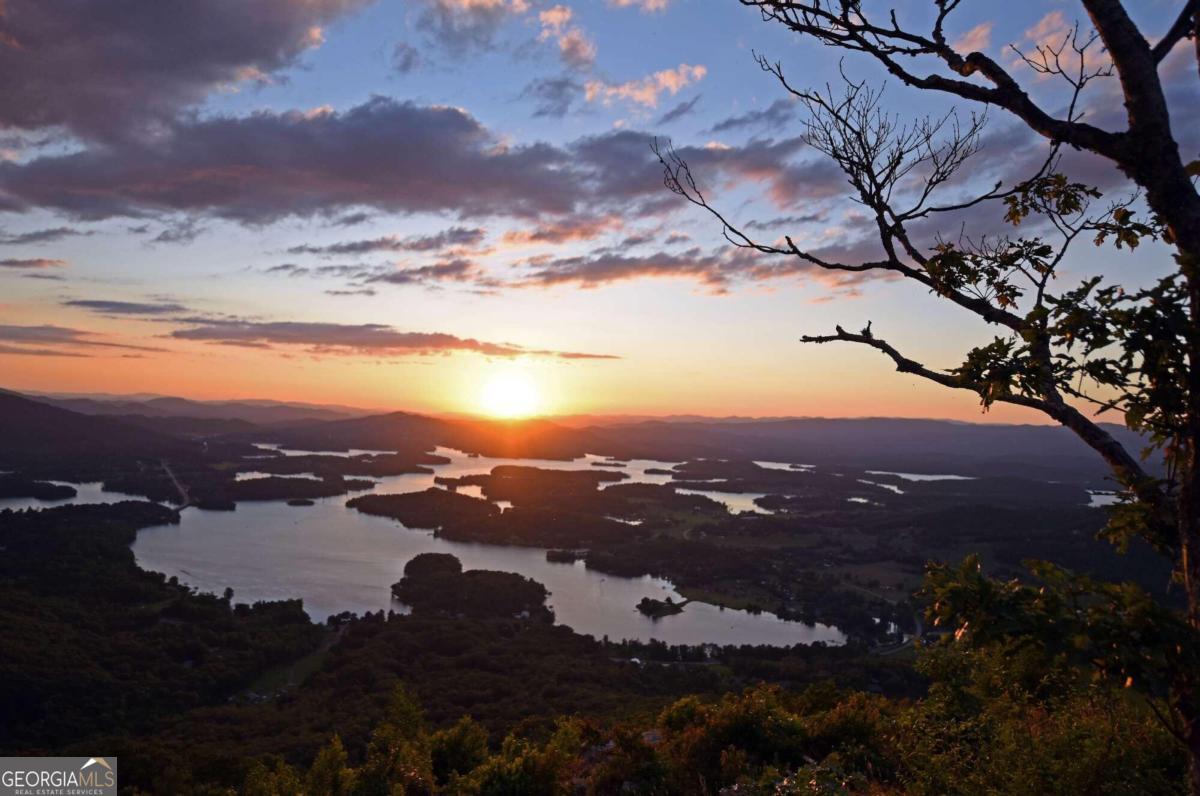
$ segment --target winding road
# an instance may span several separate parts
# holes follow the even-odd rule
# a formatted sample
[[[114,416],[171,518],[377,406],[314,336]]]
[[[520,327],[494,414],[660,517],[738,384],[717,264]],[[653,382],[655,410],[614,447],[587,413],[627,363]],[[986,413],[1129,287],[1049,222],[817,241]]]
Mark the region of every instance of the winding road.
[[[181,498],[181,504],[178,508],[181,510],[191,505],[191,499],[188,490],[176,476],[165,459],[159,462],[164,471],[171,480],[178,491]]]

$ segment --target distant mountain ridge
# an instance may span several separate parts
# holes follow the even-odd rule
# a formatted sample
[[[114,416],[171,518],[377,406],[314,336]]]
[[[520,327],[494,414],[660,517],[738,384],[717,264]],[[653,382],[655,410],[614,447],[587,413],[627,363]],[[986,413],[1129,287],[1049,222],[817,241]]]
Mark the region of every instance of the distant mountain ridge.
[[[737,415],[719,416],[688,414],[670,414],[662,415],[640,414],[575,414],[547,416],[543,418],[551,422],[570,427],[604,426],[627,425],[650,422],[680,423],[729,424],[741,424],[806,420],[846,419],[853,420],[903,420],[912,418],[870,417],[840,418],[828,418],[820,416],[800,416],[796,415],[764,416]],[[993,424],[976,423],[944,419],[937,422],[960,423],[971,425],[1014,425],[1005,423]]]
[[[356,419],[300,424],[270,430],[269,440],[289,446],[309,449],[384,448],[427,450],[434,444],[492,457],[570,459],[589,453],[624,459],[652,459],[675,462],[696,458],[730,458],[853,467],[891,471],[972,476],[1017,476],[1053,480],[1060,478],[1085,481],[1101,487],[1109,472],[1105,464],[1071,432],[1057,425],[989,425],[940,420],[872,418],[864,419],[807,418],[782,420],[681,422],[657,420],[617,425],[570,427],[547,421],[448,420],[399,412]],[[1123,427],[1109,424],[1104,427],[1131,450],[1140,451],[1145,441]]]
[[[883,418],[799,418],[795,419],[724,423],[719,422],[677,423],[654,421],[595,429],[622,445],[616,455],[642,457],[652,449],[673,452],[676,458],[721,457],[822,465],[851,466],[888,471],[973,476],[1021,476],[1051,480],[1061,477],[1104,480],[1110,471],[1100,458],[1070,431],[1061,426],[981,424],[942,420]],[[1135,454],[1145,446],[1145,440],[1122,426],[1104,423],[1104,428]]]
[[[238,420],[259,424],[282,423],[312,420],[336,420],[369,414],[368,410],[354,410],[348,407],[335,407],[301,403],[254,400],[204,401],[167,396],[140,399],[116,396],[109,397],[59,396],[30,396],[37,400],[61,408],[89,415],[140,415],[148,417],[166,417],[220,420]]]
[[[76,454],[179,455],[196,449],[179,447],[188,438],[235,443],[270,442],[306,450],[377,449],[416,453],[442,446],[491,457],[569,460],[586,454],[677,462],[698,458],[730,458],[926,474],[1027,477],[1044,480],[1073,480],[1102,488],[1110,474],[1101,459],[1069,431],[1059,426],[978,424],[941,420],[878,418],[700,419],[658,419],[607,425],[572,426],[541,419],[517,421],[441,418],[404,411],[345,418],[332,409],[312,418],[310,407],[162,398],[126,403],[88,399],[32,399],[0,392],[0,433],[10,449],[9,461],[22,457],[43,459]],[[1141,451],[1145,440],[1121,426],[1109,424],[1104,428],[1132,451]],[[258,420],[220,414],[259,408]],[[68,407],[96,408],[101,403],[105,413],[82,414]]]
[[[115,419],[85,415],[9,392],[0,391],[0,469],[51,466],[68,467],[76,464],[85,467],[95,463],[110,462],[131,457],[160,458],[184,457],[195,454],[195,446],[180,439],[124,423]]]

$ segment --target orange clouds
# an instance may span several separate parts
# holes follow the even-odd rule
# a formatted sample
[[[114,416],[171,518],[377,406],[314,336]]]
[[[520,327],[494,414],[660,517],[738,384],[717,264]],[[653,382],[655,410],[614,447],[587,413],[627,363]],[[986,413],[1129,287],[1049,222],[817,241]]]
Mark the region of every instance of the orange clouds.
[[[32,269],[36,270],[67,266],[67,261],[59,259],[41,258],[27,258],[26,259],[16,258],[12,258],[0,259],[0,268],[21,269]]]
[[[618,215],[582,218],[572,217],[561,219],[540,225],[533,229],[511,230],[505,233],[502,239],[504,243],[516,245],[539,243],[559,244],[572,241],[591,240],[605,233],[619,229],[623,226],[623,221]]]
[[[665,10],[669,4],[669,0],[610,0],[610,5],[618,7],[637,7],[642,11],[647,13],[652,12],[659,12]]]
[[[659,71],[640,79],[618,84],[609,84],[599,80],[588,81],[585,86],[586,99],[590,102],[599,100],[609,105],[614,100],[623,100],[651,108],[656,108],[663,93],[675,95],[683,88],[704,78],[708,69],[702,65],[680,64],[677,68]]]
[[[961,52],[972,52],[985,50],[989,46],[993,25],[992,21],[985,21],[970,29],[952,43],[953,48]]]
[[[573,12],[569,7],[562,5],[555,5],[539,13],[538,18],[544,29],[539,36],[540,40],[556,38],[562,60],[569,65],[577,67],[585,67],[591,65],[595,60],[597,52],[596,46],[587,36],[581,28],[571,26]]]

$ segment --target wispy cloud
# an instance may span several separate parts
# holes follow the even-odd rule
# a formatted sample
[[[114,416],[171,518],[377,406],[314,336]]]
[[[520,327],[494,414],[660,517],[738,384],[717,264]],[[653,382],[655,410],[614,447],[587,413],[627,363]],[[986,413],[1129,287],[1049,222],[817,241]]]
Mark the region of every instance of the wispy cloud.
[[[535,117],[562,118],[570,111],[576,100],[582,98],[585,86],[572,78],[564,76],[551,78],[541,78],[533,80],[522,90],[520,97],[536,100]]]
[[[33,245],[60,241],[68,237],[93,235],[92,231],[84,231],[69,227],[61,227],[47,228],[21,233],[14,233],[10,234],[0,233],[0,244],[9,245]]]
[[[83,358],[89,355],[76,352],[44,348],[19,347],[0,343],[0,355],[18,355],[52,357],[70,357]]]
[[[8,258],[6,259],[0,259],[0,268],[17,269],[42,269],[64,267],[68,264],[65,260],[45,258]]]
[[[726,118],[713,125],[710,132],[717,133],[728,132],[746,128],[773,129],[780,129],[792,121],[795,115],[795,103],[788,99],[780,99],[775,101],[765,109],[752,110]]]
[[[664,11],[671,0],[609,0],[609,4],[616,7],[635,7],[647,13]]]
[[[589,102],[600,101],[608,104],[616,100],[626,101],[649,108],[656,108],[663,94],[674,95],[687,86],[703,79],[707,73],[707,68],[702,65],[691,65],[684,63],[672,69],[661,70],[646,77],[617,84],[612,84],[599,80],[588,81],[585,85],[585,96]]]
[[[881,277],[877,274],[828,272],[796,257],[763,255],[750,250],[724,248],[706,251],[696,246],[678,253],[662,251],[630,255],[623,246],[620,250],[601,250],[589,255],[531,258],[525,263],[526,269],[509,286],[523,288],[547,288],[566,285],[587,289],[641,279],[678,279],[692,281],[711,294],[723,296],[739,285],[770,283],[775,280],[805,280],[844,292]],[[833,247],[823,247],[817,251],[822,254],[834,254]],[[837,253],[857,254],[839,249]],[[635,241],[640,245],[647,241]]]
[[[526,356],[571,359],[614,359],[611,355],[528,348],[516,344],[489,342],[442,333],[400,331],[390,326],[378,324],[350,324],[276,321],[268,322],[232,319],[202,320],[187,328],[175,330],[168,335],[174,339],[236,345],[299,347],[315,354],[396,357],[424,356],[460,352],[507,358]]]
[[[467,283],[490,289],[498,284],[486,275],[486,271],[476,261],[466,258],[454,258],[421,266],[413,266],[390,269],[380,269],[364,280],[368,283],[386,283],[396,285],[436,285],[448,282]]]
[[[371,239],[348,241],[325,245],[304,244],[289,248],[288,252],[294,254],[316,254],[325,256],[362,254],[380,251],[398,252],[403,251],[421,252],[441,250],[452,246],[476,246],[486,237],[486,229],[455,226],[443,231],[426,235],[417,235],[404,237],[394,236],[387,236]]]
[[[187,312],[189,308],[174,302],[137,302],[114,300],[74,299],[62,301],[63,306],[85,309],[99,314],[112,315],[154,316],[169,315]]]
[[[415,0],[415,4],[422,9],[417,19],[417,26],[431,42],[453,55],[460,56],[473,49],[490,49],[494,46],[501,27],[508,19],[528,13],[531,5],[525,0]]]
[[[396,72],[406,74],[415,71],[420,65],[422,60],[418,49],[410,44],[403,42],[399,42],[394,45],[392,55],[392,65]]]
[[[371,288],[357,288],[355,289],[346,289],[342,290],[334,289],[325,290],[324,293],[331,296],[373,296],[377,295],[377,291]]]
[[[702,95],[698,95],[690,100],[681,102],[666,112],[657,120],[657,124],[662,125],[671,123],[692,113],[701,99]]]
[[[763,219],[752,219],[744,224],[743,228],[747,230],[764,230],[795,226],[824,221],[826,217],[824,213],[816,213],[780,216]]]
[[[170,223],[153,238],[148,243],[153,244],[184,244],[191,243],[204,232],[204,228],[195,218],[186,218]]]
[[[591,240],[603,234],[621,228],[624,222],[618,214],[607,214],[602,216],[576,215],[550,220],[535,227],[508,231],[501,237],[504,243],[517,245],[530,244],[558,244],[574,241]]]
[[[993,25],[993,21],[985,21],[973,27],[954,40],[951,45],[956,51],[967,53],[986,50],[990,44]]]
[[[22,346],[54,346],[56,350],[61,347],[69,350],[78,348],[89,349],[112,349],[147,352],[162,352],[163,348],[115,342],[102,335],[90,331],[48,324],[41,325],[0,325],[0,343],[11,344]]]
[[[546,287],[569,284],[585,288],[593,288],[617,282],[646,278],[687,278],[698,282],[713,292],[724,292],[728,284],[728,261],[721,255],[703,252],[697,247],[680,254],[660,253],[643,256],[627,256],[610,253],[593,256],[579,256],[533,261],[534,268],[519,284],[524,287]]]
[[[572,24],[573,10],[565,5],[558,4],[541,11],[538,16],[542,29],[539,39],[543,40],[554,39],[557,43],[560,55],[564,63],[573,68],[583,68],[590,67],[596,59],[597,49],[594,43],[580,27]]]

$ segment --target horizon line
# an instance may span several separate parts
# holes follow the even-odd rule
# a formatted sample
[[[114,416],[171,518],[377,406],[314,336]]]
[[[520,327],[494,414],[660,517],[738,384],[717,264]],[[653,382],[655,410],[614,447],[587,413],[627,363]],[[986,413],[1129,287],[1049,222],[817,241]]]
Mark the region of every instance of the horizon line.
[[[920,421],[982,426],[1059,426],[1054,422],[1027,422],[968,420],[943,417],[876,414],[862,415],[755,415],[727,414],[713,415],[690,412],[661,413],[630,411],[611,411],[544,414],[505,418],[479,413],[399,408],[392,406],[357,406],[349,404],[255,397],[196,398],[166,393],[113,393],[77,391],[64,392],[14,389],[0,386],[0,392],[4,391],[35,399],[46,398],[61,400],[81,399],[112,402],[125,401],[140,403],[161,399],[183,400],[201,404],[250,403],[341,412],[351,415],[348,419],[397,413],[404,413],[446,419],[518,423],[534,421],[559,422],[592,419],[620,422],[686,422],[690,420],[701,422],[734,422],[753,423],[804,420],[827,421]]]

